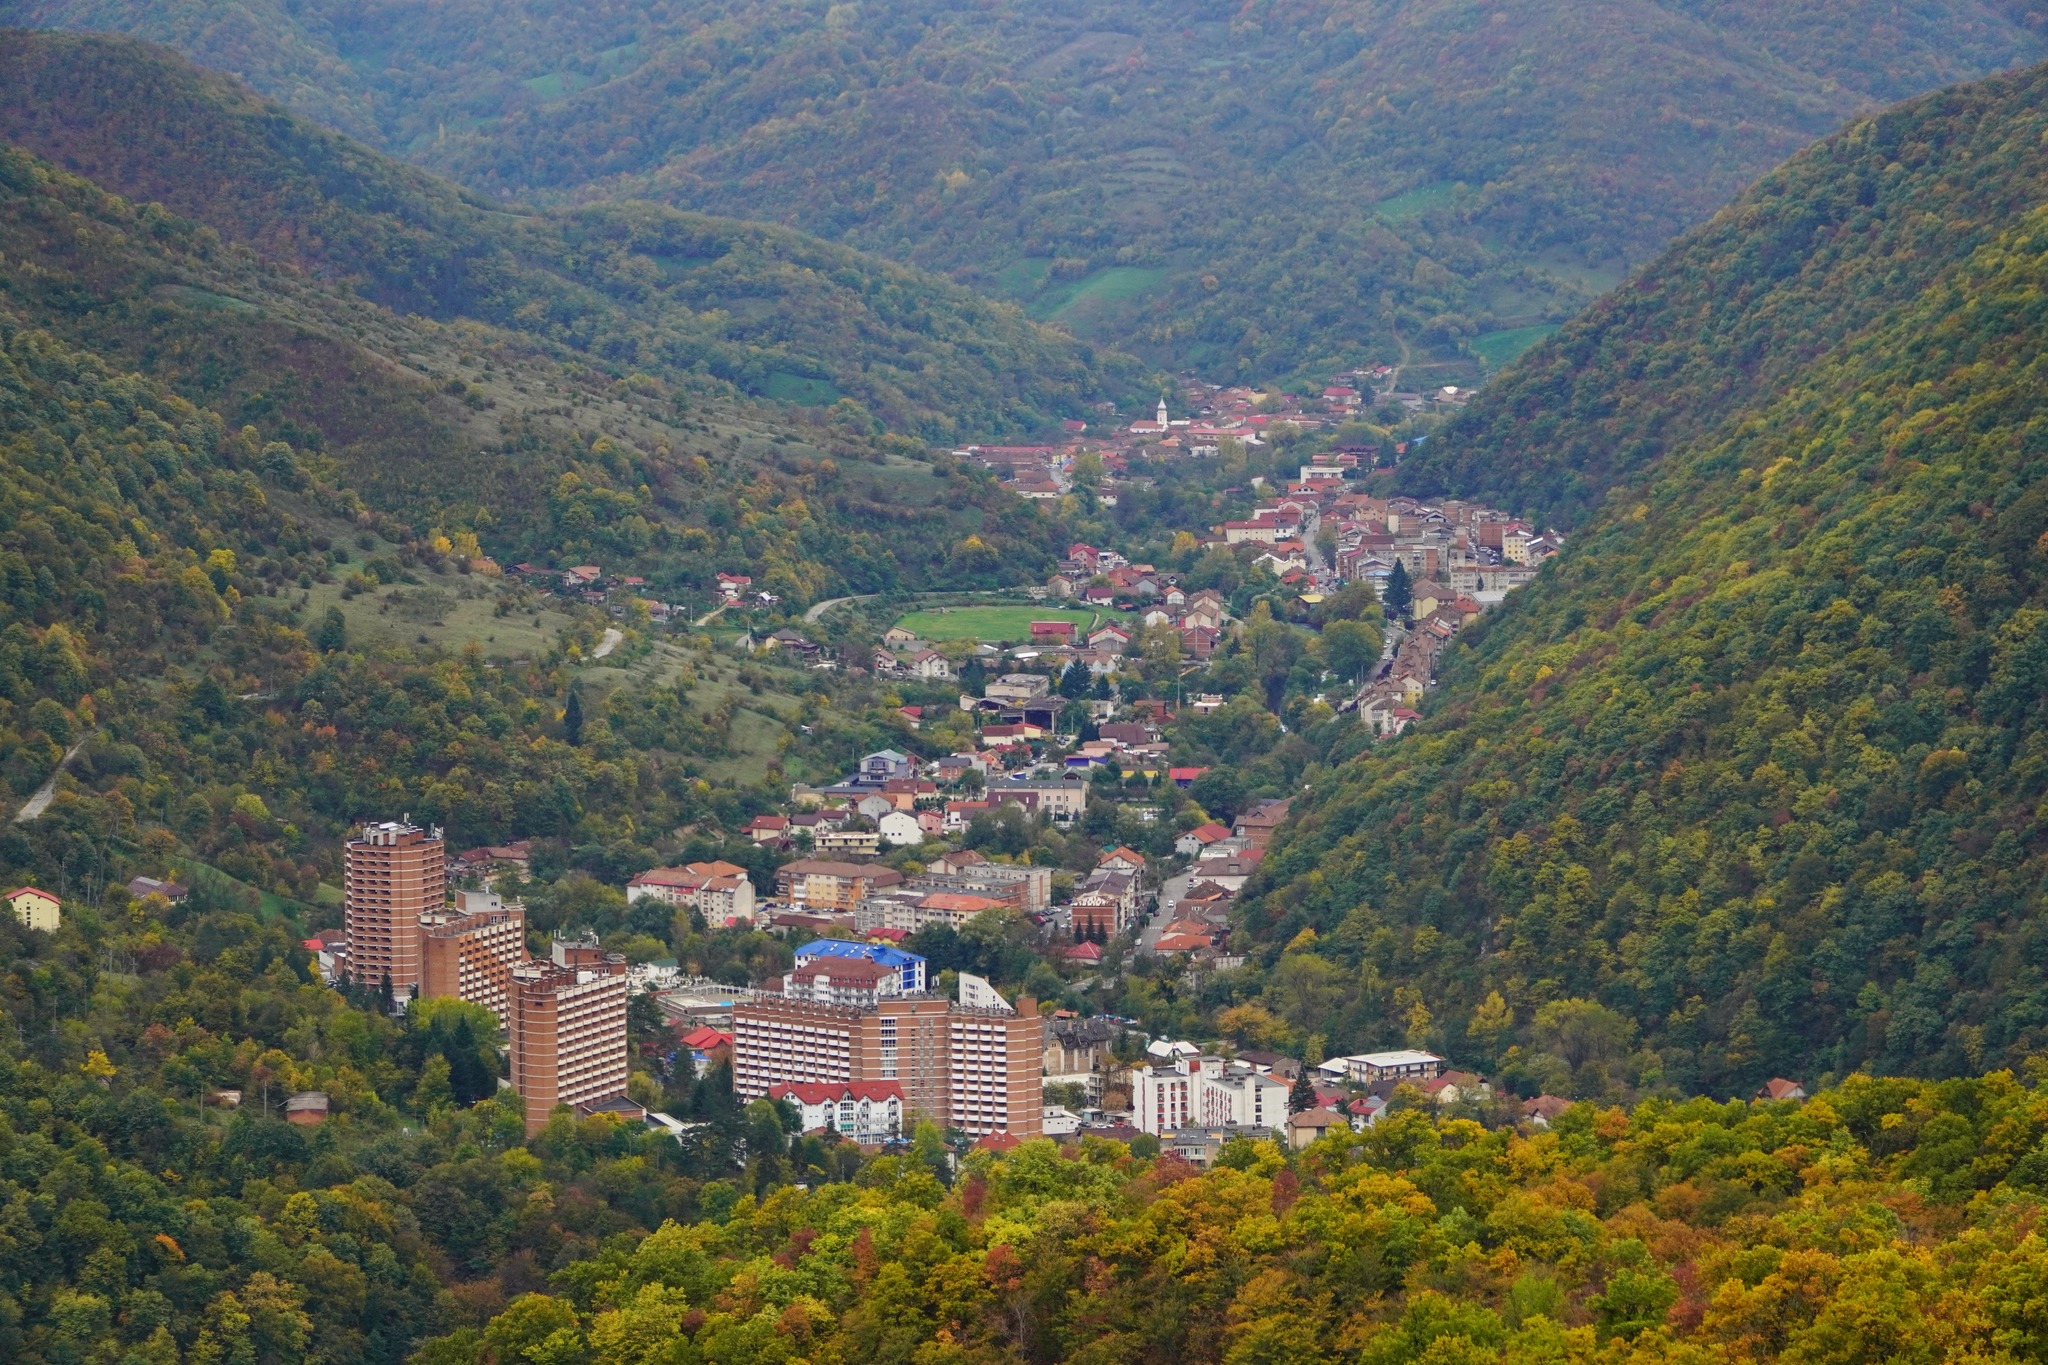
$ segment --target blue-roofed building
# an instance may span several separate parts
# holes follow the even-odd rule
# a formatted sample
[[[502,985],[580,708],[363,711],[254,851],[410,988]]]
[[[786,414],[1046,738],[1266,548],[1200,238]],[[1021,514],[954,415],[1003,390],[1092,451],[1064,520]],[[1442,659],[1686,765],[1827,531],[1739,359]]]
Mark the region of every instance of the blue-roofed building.
[[[900,989],[904,992],[921,992],[927,989],[926,958],[885,944],[858,943],[839,940],[816,940],[798,949],[795,956],[795,966],[800,969],[814,959],[823,957],[862,958],[899,971]]]

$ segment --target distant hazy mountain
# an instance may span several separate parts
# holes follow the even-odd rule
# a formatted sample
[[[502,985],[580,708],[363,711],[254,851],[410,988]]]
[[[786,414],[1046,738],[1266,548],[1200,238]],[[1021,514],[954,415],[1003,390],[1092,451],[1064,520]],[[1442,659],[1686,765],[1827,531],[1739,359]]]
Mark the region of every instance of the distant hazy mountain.
[[[8,0],[0,14],[22,24],[123,30],[168,43],[329,123],[488,191],[522,197],[651,195],[686,207],[776,221],[954,275],[1088,335],[1212,373],[1306,371],[1353,359],[1504,359],[1800,147],[1860,110],[2047,54],[2034,7],[2014,0],[1537,0],[1490,6],[1463,0],[1097,0],[973,6],[922,0],[835,4],[758,0],[642,4],[212,0]]]

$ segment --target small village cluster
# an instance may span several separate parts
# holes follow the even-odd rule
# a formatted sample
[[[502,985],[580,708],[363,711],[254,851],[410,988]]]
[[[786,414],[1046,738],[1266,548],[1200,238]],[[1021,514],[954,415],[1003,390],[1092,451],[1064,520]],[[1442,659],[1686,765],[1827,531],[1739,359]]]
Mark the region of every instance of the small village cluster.
[[[1020,496],[1030,500],[1055,501],[1073,490],[1076,461],[1088,455],[1101,461],[1104,478],[1098,493],[1105,505],[1116,505],[1118,486],[1130,478],[1128,461],[1138,455],[1214,458],[1231,441],[1251,450],[1268,444],[1280,432],[1307,433],[1337,428],[1371,411],[1391,407],[1404,414],[1454,411],[1469,399],[1472,391],[1448,385],[1426,393],[1394,390],[1397,374],[1391,366],[1377,365],[1343,373],[1316,394],[1306,395],[1189,380],[1178,394],[1186,416],[1171,416],[1169,401],[1162,397],[1154,416],[1092,434],[1088,422],[1073,419],[1064,424],[1064,440],[1057,445],[964,447],[953,454],[990,468]]]

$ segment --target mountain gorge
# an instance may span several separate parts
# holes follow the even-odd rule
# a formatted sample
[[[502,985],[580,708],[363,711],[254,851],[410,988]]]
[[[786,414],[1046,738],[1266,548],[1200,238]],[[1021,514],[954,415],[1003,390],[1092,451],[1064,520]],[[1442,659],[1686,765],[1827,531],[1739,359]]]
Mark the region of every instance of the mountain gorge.
[[[126,31],[168,43],[321,119],[497,196],[585,199],[630,195],[786,224],[935,270],[1158,362],[1258,380],[1377,360],[1434,363],[1445,380],[1497,360],[1575,310],[1794,150],[1861,110],[2044,54],[2033,9],[1990,1],[1765,5],[1672,0],[1484,6],[1461,0],[1094,6],[835,5],[753,0],[706,6],[519,6],[506,21],[467,4],[145,5],[116,0],[12,0],[14,22]]]
[[[2020,1365],[2048,1358],[2048,29],[2031,0],[987,0],[593,0],[0,0],[0,62],[0,877],[0,1216],[0,1362],[64,1365]],[[437,963],[404,987],[352,953],[389,936]]]
[[[1413,488],[1480,487],[1585,519],[1566,553],[1470,637],[1422,731],[1326,772],[1292,839],[1262,869],[1268,892],[1250,913],[1276,966],[1343,979],[1353,1012],[1333,1032],[1348,1043],[1401,1031],[1516,1068],[1515,1030],[1570,1000],[1588,1041],[1572,1062],[1595,1076],[1659,1077],[1684,1089],[1739,1090],[1794,1055],[1837,1075],[1859,1067],[1938,1073],[2013,1061],[2042,1046],[2042,799],[2048,795],[2048,465],[2041,440],[2048,72],[2038,70],[1931,96],[1863,122],[1796,158],[1527,360],[1400,472]],[[1526,1076],[1524,1084],[1588,1084],[1565,1073]]]

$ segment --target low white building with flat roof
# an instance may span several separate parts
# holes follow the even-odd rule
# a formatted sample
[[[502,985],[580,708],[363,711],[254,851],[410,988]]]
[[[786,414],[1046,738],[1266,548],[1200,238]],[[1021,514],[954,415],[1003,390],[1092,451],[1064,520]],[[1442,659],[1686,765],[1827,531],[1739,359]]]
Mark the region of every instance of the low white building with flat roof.
[[[1398,1050],[1332,1058],[1319,1065],[1318,1070],[1332,1077],[1366,1085],[1385,1080],[1419,1082],[1433,1079],[1444,1070],[1445,1059],[1432,1053],[1416,1050]]]

